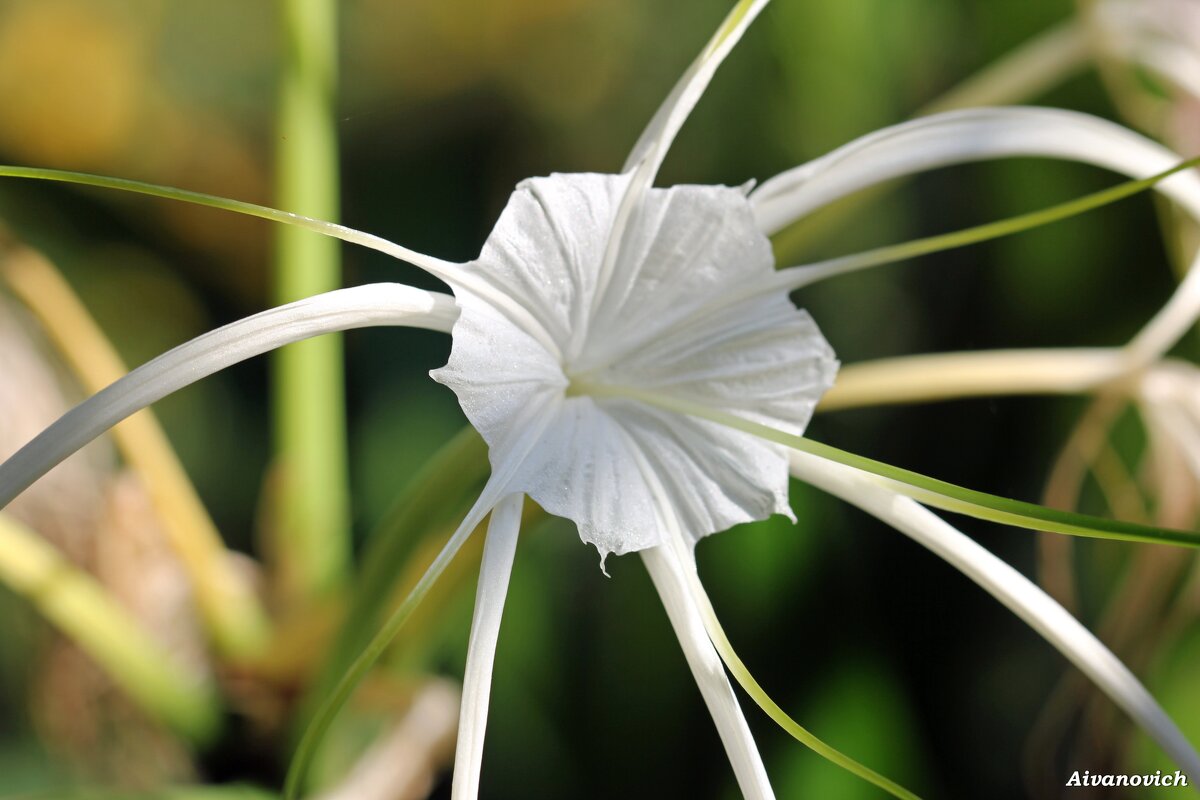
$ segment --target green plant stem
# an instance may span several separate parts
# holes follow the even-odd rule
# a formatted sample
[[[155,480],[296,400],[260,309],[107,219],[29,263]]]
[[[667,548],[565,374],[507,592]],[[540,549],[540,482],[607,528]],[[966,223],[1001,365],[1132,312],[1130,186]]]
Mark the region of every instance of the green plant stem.
[[[286,599],[311,599],[342,586],[348,574],[351,548],[342,345],[341,336],[331,335],[285,347],[275,356],[273,395],[278,474],[273,552],[279,560]],[[334,112],[337,74],[337,6],[333,0],[283,0],[282,16],[285,50],[278,109],[276,179],[276,199],[280,206],[311,216],[335,220],[339,213],[338,150]],[[335,241],[289,226],[279,229],[276,239],[275,303],[282,304],[340,287],[341,279],[339,248]]]
[[[903,800],[919,800],[915,794],[823,741],[789,716],[767,693],[753,676],[733,648],[718,619],[710,599],[699,578],[692,541],[686,541],[678,519],[669,513],[664,520],[665,540],[659,547],[643,553],[646,565],[666,604],[680,601],[669,596],[680,590],[683,594],[682,604],[693,606],[718,656],[735,679],[767,715],[793,738],[833,764]],[[660,482],[647,475],[659,504],[669,503]],[[675,561],[677,569],[672,569],[658,558]]]
[[[146,712],[198,744],[210,741],[220,726],[220,706],[212,686],[199,677],[189,678],[184,672],[93,577],[70,564],[51,544],[8,516],[0,515],[0,581],[32,603],[36,609],[94,660]]]

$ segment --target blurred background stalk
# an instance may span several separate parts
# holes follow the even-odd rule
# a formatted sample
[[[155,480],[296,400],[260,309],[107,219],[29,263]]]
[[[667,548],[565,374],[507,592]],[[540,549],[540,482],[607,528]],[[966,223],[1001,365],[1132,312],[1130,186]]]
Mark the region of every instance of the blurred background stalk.
[[[126,462],[135,470],[153,499],[167,537],[188,575],[209,637],[223,656],[239,661],[260,654],[269,634],[269,620],[257,597],[251,573],[229,551],[152,411],[145,409],[113,428],[112,434]],[[11,245],[0,271],[8,288],[32,311],[88,393],[98,392],[127,373],[125,364],[64,278],[50,261],[31,248]]]
[[[211,740],[220,725],[219,703],[212,688],[199,676],[188,676],[91,575],[74,567],[52,545],[10,517],[0,516],[0,582],[28,599],[50,621],[84,651],[153,718],[163,722],[193,741],[203,743]]]
[[[274,511],[267,533],[283,600],[301,600],[321,596],[344,583],[350,560],[350,528],[342,341],[340,335],[332,335],[286,347],[275,356],[273,380],[273,399],[277,464]],[[337,65],[337,15],[334,0],[286,0],[282,3],[283,59],[277,122],[275,202],[282,209],[330,220],[339,216],[339,178],[337,137],[334,117]],[[282,304],[341,286],[339,244],[332,239],[281,226],[275,237],[274,303]]]

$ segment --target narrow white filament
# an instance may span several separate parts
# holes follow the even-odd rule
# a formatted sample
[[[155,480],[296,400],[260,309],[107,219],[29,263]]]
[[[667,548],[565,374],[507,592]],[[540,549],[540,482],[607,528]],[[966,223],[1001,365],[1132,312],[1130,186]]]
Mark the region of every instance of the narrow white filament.
[[[997,108],[947,112],[874,132],[813,161],[773,177],[750,195],[761,229],[771,234],[809,213],[857,191],[882,182],[921,171],[963,163],[1018,156],[1047,157],[1088,163],[1136,178],[1144,178],[1166,170],[1183,161],[1181,157],[1153,141],[1113,123],[1084,114],[1050,108]],[[1125,349],[1129,367],[1144,366],[1161,356],[1190,328],[1200,313],[1200,271],[1194,264],[1172,297]],[[1200,176],[1193,170],[1165,179],[1155,188],[1180,205],[1190,217],[1200,221]],[[857,268],[854,256],[785,271],[794,288]]]
[[[524,494],[516,493],[506,496],[493,510],[485,544],[479,577],[465,669],[454,767],[452,797],[456,800],[474,800],[478,793],[495,652],[519,531]]]
[[[328,292],[260,313],[204,334],[148,362],[72,409],[0,466],[0,509],[62,460],[133,413],[186,386],[234,364],[294,342],[332,332],[372,326],[407,326],[449,332],[459,313],[452,297],[397,284],[376,284]]]
[[[708,636],[703,619],[691,596],[683,565],[670,545],[660,545],[639,551],[666,611],[692,673],[716,725],[743,794],[749,800],[774,797],[767,774],[721,660]]]
[[[1187,739],[1130,670],[1103,644],[1059,604],[1025,576],[919,504],[885,488],[864,472],[794,450],[791,455],[791,474],[854,505],[905,534],[953,565],[1000,601],[1044,637],[1083,672],[1122,709],[1173,759],[1193,783],[1200,783],[1200,758]]]

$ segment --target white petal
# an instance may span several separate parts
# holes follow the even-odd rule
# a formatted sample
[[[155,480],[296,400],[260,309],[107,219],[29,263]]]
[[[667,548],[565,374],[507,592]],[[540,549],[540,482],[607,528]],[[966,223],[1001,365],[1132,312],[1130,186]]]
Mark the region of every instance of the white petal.
[[[461,315],[454,328],[452,351],[447,365],[431,372],[431,376],[454,391],[468,419],[492,448],[499,446],[521,420],[531,418],[535,412],[549,414],[554,400],[561,397],[568,385],[556,355],[548,351],[525,331],[484,303],[471,296],[460,293]]]
[[[779,514],[795,519],[788,501],[788,483],[785,451],[775,445],[715,424],[650,407],[634,401],[609,400],[601,402],[609,413],[621,421],[621,428],[637,446],[637,455],[651,469],[663,488],[682,529],[691,542],[739,524]]]
[[[645,456],[654,463],[689,534],[698,537],[774,513],[788,513],[785,452],[750,436],[622,400],[587,397],[589,387],[635,387],[666,396],[684,397],[799,434],[803,430],[820,395],[832,383],[837,361],[809,316],[798,311],[782,291],[749,294],[735,303],[729,297],[773,278],[770,244],[757,229],[744,194],[735,188],[686,186],[650,190],[630,223],[605,291],[594,284],[607,231],[628,176],[555,175],[521,183],[479,258],[463,269],[522,303],[539,329],[558,341],[548,346],[531,330],[466,289],[457,291],[462,308],[448,365],[432,375],[455,391],[468,418],[489,444],[494,458],[508,459],[504,438],[534,419],[545,421],[547,430],[513,478],[512,490],[525,492],[549,512],[575,520],[583,539],[607,554],[643,549],[660,541],[659,526],[636,460]]]
[[[584,376],[590,384],[637,387],[661,396],[691,401],[800,434],[805,429],[817,401],[833,382],[838,364],[828,344],[807,312],[798,312],[784,296],[761,296],[755,300],[713,309],[709,314],[698,315],[697,324],[679,326],[603,370]]]
[[[1017,156],[1049,157],[1086,162],[1139,178],[1166,170],[1184,159],[1147,138],[1108,121],[1080,113],[1055,109],[1026,107],[979,109],[949,112],[897,125],[869,134],[822,157],[770,179],[749,195],[761,229],[770,234],[816,209],[869,186],[917,172],[961,163]],[[1158,189],[1180,204],[1193,216],[1200,218],[1200,177],[1188,172],[1159,183]]]
[[[771,276],[774,264],[769,242],[756,228],[754,214],[741,189],[718,186],[679,186],[649,191],[625,230],[612,271],[601,292],[596,283],[617,210],[630,181],[629,175],[561,174],[525,180],[517,186],[478,258],[459,270],[472,285],[455,291],[461,305],[496,312],[486,327],[492,330],[504,319],[576,371],[589,370],[604,358],[627,353],[731,291]],[[495,296],[504,296],[527,311],[528,323],[493,302]],[[564,346],[574,338],[587,343],[581,352]],[[471,288],[484,284],[490,289],[485,297]]]
[[[791,458],[793,475],[851,503],[899,530],[952,564],[1012,610],[1066,656],[1156,741],[1194,782],[1200,781],[1200,758],[1174,723],[1124,664],[1060,605],[1026,577],[913,500],[895,494],[857,470],[807,454],[793,451]]]
[[[52,467],[131,414],[184,387],[230,365],[290,343],[326,333],[369,326],[394,325],[449,331],[459,313],[451,297],[396,284],[377,284],[334,291],[275,308],[214,330],[178,347],[145,364],[68,412],[0,466],[0,508],[5,505]]]
[[[607,362],[634,355],[641,348],[672,331],[691,336],[707,329],[706,312],[725,296],[748,285],[758,284],[773,274],[774,260],[768,240],[757,229],[754,214],[741,189],[719,186],[684,186],[649,191],[637,216],[630,221],[612,277],[602,297],[592,304],[596,314],[586,320],[589,334],[587,344],[570,365],[577,372],[590,372]],[[780,291],[775,306],[797,313]],[[742,307],[743,316],[753,315],[758,310]]]
[[[641,551],[641,555],[667,612],[690,668],[717,727],[744,797],[749,798],[773,798],[774,794],[757,748],[719,657],[707,635],[702,618],[691,597],[683,570],[688,569],[668,544]]]
[[[590,397],[576,397],[554,403],[551,423],[513,479],[512,488],[527,493],[548,512],[574,521],[584,542],[596,545],[603,559],[610,553],[621,554],[646,548],[659,542],[660,533],[655,516],[655,502],[635,466],[639,447],[623,430],[621,422],[605,411]]]
[[[475,275],[524,307],[554,342],[551,353],[560,350],[578,323],[587,316],[600,264],[617,208],[629,180],[627,176],[591,174],[557,174],[523,181],[516,187],[477,260],[463,266],[463,271]],[[488,298],[476,299],[472,293],[460,291],[455,294],[464,305],[479,305]],[[536,333],[526,329],[526,333],[537,341]]]
[[[465,670],[455,759],[452,798],[477,798],[489,703],[494,655],[517,542],[524,496],[519,493],[504,497],[492,512],[481,565]]]
[[[547,512],[575,520],[582,540],[595,545],[603,556],[641,550],[662,542],[656,500],[640,465],[645,464],[663,484],[670,505],[693,540],[740,523],[764,518],[774,513],[792,515],[787,499],[787,462],[783,449],[721,426],[664,412],[630,400],[577,397],[560,402],[544,434],[509,484],[515,490],[528,492]]]

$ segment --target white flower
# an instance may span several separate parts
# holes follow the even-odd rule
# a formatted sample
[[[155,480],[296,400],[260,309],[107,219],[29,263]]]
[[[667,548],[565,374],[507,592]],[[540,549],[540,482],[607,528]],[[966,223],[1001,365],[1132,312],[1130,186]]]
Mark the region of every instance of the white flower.
[[[56,462],[131,412],[228,364],[308,336],[365,325],[409,325],[454,332],[451,362],[434,376],[454,390],[471,422],[488,441],[493,471],[487,486],[423,581],[432,581],[478,524],[491,512],[468,653],[454,784],[456,798],[477,794],[493,658],[525,493],[553,513],[570,518],[602,554],[641,551],[747,798],[772,796],[765,770],[712,641],[711,612],[696,574],[692,548],[698,538],[744,521],[785,513],[787,469],[885,518],[954,564],[1017,611],[1096,680],[1198,780],[1200,759],[1131,675],[1101,644],[1031,583],[922,508],[853,469],[823,463],[719,422],[734,419],[790,434],[801,434],[817,399],[833,378],[837,362],[811,320],[788,300],[788,291],[864,265],[853,258],[775,272],[765,236],[800,216],[866,186],[925,168],[1018,154],[1076,158],[1144,177],[1174,165],[1178,158],[1127,130],[1083,115],[1036,109],[986,110],[936,116],[872,134],[827,156],[770,180],[754,193],[723,187],[652,188],[654,177],[675,135],[719,64],[766,2],[743,0],[670,94],[618,175],[556,175],[520,184],[477,261],[453,265],[356,231],[265,209],[244,207],[252,213],[317,230],[406,259],[449,283],[457,298],[393,285],[342,290],[257,315],[182,346],[139,369],[74,410],[0,468],[0,504],[4,504]],[[1164,191],[1182,191],[1185,179],[1163,183]]]
[[[741,190],[707,185],[648,190],[617,238],[613,221],[630,185],[630,176],[581,174],[527,180],[517,187],[478,260],[463,267],[507,297],[519,298],[523,314],[513,314],[464,289],[455,294],[463,312],[455,326],[450,364],[433,375],[455,391],[468,418],[489,444],[494,469],[516,463],[507,489],[528,494],[548,512],[574,520],[583,539],[607,554],[642,550],[664,542],[660,490],[691,540],[775,513],[792,515],[787,502],[787,458],[785,448],[713,423],[671,413],[619,394],[630,388],[702,403],[799,435],[821,394],[832,382],[837,362],[809,316],[795,308],[784,289],[761,294],[746,289],[768,283],[775,273],[770,249]]]

